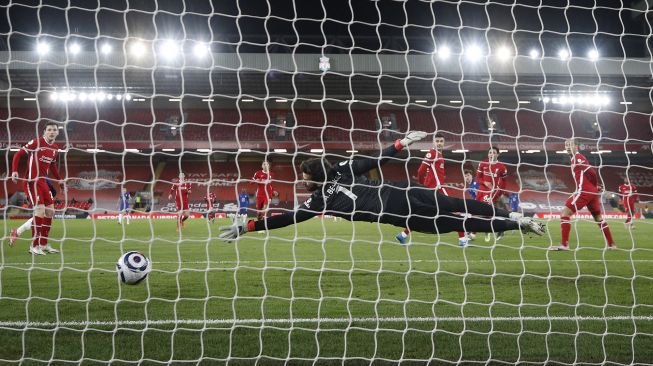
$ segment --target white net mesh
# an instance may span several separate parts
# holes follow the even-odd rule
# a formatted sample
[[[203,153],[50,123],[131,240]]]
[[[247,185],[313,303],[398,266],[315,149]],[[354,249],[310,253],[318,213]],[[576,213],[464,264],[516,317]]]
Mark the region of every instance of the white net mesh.
[[[650,364],[653,359],[653,253],[647,216],[653,185],[651,105],[651,12],[647,1],[462,2],[344,1],[284,3],[270,0],[258,3],[156,1],[152,3],[12,2],[1,6],[2,120],[4,242],[0,267],[0,363],[30,363],[381,364],[413,361],[420,363]],[[452,196],[469,198],[477,193],[465,179],[467,170],[473,176],[494,145],[507,175],[496,206],[534,216],[547,224],[547,234],[539,238],[514,231],[475,235],[402,233],[403,227],[338,219],[331,212],[283,229],[248,233],[231,244],[218,240],[219,228],[240,215],[271,217],[292,211],[309,197],[298,165],[307,158],[325,156],[333,163],[357,157],[378,159],[379,151],[410,131],[427,131],[429,136],[367,174],[371,180],[417,184],[441,169],[438,183]],[[40,226],[51,211],[33,207],[23,189],[31,150],[18,163],[19,180],[12,182],[13,159],[28,141],[43,135],[48,121],[59,122],[57,165],[68,191],[61,190],[52,173],[54,218],[48,242],[60,254],[25,254],[42,232],[29,235],[35,224],[23,225],[13,248],[12,230],[36,214]],[[607,241],[587,209],[571,217],[570,252],[546,250],[564,241],[559,216],[576,187],[564,141],[572,136],[597,173],[597,181],[603,188],[599,204],[619,250],[608,250]],[[116,260],[129,251],[143,252],[152,265],[147,279],[132,287],[116,276]],[[633,202],[634,225],[625,225],[629,203],[618,192],[626,177],[639,191],[639,201]],[[443,160],[429,161],[435,132],[444,137]],[[191,186],[189,196],[171,189],[181,178]],[[268,160],[271,174],[257,173]],[[401,202],[386,202],[389,211]],[[120,269],[139,265],[132,260]]]

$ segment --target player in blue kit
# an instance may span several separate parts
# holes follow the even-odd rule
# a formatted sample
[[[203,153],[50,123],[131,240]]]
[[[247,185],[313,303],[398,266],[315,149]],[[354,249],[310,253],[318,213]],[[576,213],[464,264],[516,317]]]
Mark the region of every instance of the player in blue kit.
[[[121,190],[119,201],[119,206],[118,223],[122,225],[123,214],[128,225],[130,224],[129,205],[131,197],[124,186]]]
[[[239,210],[238,214],[243,217],[246,218],[248,213],[249,202],[250,198],[249,199],[249,194],[243,189],[239,195]]]

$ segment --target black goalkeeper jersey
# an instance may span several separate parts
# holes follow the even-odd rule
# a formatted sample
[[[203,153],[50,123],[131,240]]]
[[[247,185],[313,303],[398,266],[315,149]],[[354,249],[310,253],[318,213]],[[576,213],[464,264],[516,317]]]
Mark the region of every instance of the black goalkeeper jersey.
[[[399,151],[393,145],[383,150],[379,159],[364,158],[342,161],[334,166],[328,175],[328,182],[324,184],[293,212],[277,215],[255,223],[255,230],[266,230],[279,228],[305,221],[315,216],[324,214],[336,216],[352,221],[383,222],[383,213],[387,212],[392,203],[390,197],[397,197],[397,193],[402,192],[405,198],[405,185],[398,186],[367,178],[363,174],[385,163]]]

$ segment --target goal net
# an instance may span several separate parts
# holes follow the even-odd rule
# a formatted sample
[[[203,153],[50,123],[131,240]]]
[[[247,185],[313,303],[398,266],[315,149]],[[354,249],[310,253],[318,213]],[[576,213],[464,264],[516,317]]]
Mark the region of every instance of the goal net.
[[[647,1],[457,2],[440,1],[204,2],[48,2],[10,2],[1,6],[1,145],[4,158],[2,187],[3,243],[0,252],[0,363],[5,364],[372,364],[650,364],[653,359],[653,248],[648,206],[653,190],[651,103],[651,9]],[[242,220],[265,220],[293,211],[312,196],[304,185],[300,162],[324,156],[333,164],[352,159],[375,159],[375,168],[364,174],[384,189],[393,184],[439,186],[454,198],[474,198],[479,192],[472,180],[495,177],[496,207],[530,216],[546,225],[547,234],[449,232],[451,227],[440,227],[437,235],[374,222],[350,222],[327,210],[302,223],[275,230],[250,231],[230,243],[219,240],[220,228]],[[595,194],[604,224],[584,207],[569,219],[569,251],[548,251],[564,242],[560,217],[577,187],[564,141],[572,138],[593,169],[600,192]],[[49,159],[27,148],[15,171],[14,158],[29,141],[41,137],[49,121],[57,122],[59,151],[49,173],[54,191],[51,210],[30,203],[28,163]],[[148,258],[151,273],[137,285],[124,284],[116,273],[116,260],[132,250]],[[412,131],[426,131],[428,136],[381,164],[380,151]],[[35,254],[26,252],[45,237],[59,253]],[[479,166],[492,150],[498,154],[498,163],[478,175]],[[636,194],[619,190],[626,182],[637,188]],[[51,169],[58,169],[66,189],[61,188]],[[403,203],[383,202],[388,212]],[[604,236],[606,223],[617,249]],[[42,230],[53,213],[50,232]],[[23,226],[14,243],[13,229]]]

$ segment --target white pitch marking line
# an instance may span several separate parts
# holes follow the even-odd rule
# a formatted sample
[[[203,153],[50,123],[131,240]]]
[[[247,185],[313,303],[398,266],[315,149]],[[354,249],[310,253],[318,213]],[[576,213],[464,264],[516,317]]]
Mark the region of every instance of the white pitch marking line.
[[[331,264],[351,264],[374,263],[477,263],[516,263],[529,262],[536,263],[559,262],[568,262],[572,263],[581,262],[595,262],[600,263],[604,262],[645,263],[653,262],[653,259],[570,259],[498,259],[494,260],[486,259],[478,260],[375,260],[298,260],[294,261],[290,260],[253,260],[231,261],[152,261],[153,265],[160,264],[264,264]],[[91,265],[91,262],[43,262],[35,261],[33,262],[10,262],[0,263],[0,266],[39,265],[62,265],[66,266],[75,265]],[[115,262],[100,261],[92,263],[96,265],[102,265],[107,264],[114,265]]]
[[[526,316],[524,317],[387,317],[375,318],[371,317],[365,318],[297,318],[245,319],[190,319],[136,320],[94,321],[33,322],[19,321],[0,322],[0,327],[22,328],[79,327],[106,326],[131,326],[178,325],[182,324],[193,325],[266,324],[286,324],[309,323],[321,324],[330,323],[391,323],[414,322],[512,322],[535,321],[599,321],[603,322],[610,321],[653,321],[653,316],[608,316],[604,317],[592,316],[553,316],[549,317],[539,316]]]

